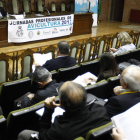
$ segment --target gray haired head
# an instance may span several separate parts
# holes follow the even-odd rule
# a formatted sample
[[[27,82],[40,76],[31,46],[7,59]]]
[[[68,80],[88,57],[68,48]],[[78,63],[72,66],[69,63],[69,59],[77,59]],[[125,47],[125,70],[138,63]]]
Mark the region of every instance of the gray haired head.
[[[46,68],[42,67],[37,67],[33,75],[33,80],[37,82],[44,82],[49,81],[47,80],[51,78],[51,76],[49,72]]]
[[[132,39],[128,33],[126,32],[122,32],[118,34],[118,39],[120,42],[122,47],[123,46],[129,44],[133,43],[132,42]]]
[[[127,85],[130,90],[135,91],[139,91],[140,89],[140,67],[133,65],[130,66],[123,71],[123,73],[124,73],[122,78],[123,80]]]

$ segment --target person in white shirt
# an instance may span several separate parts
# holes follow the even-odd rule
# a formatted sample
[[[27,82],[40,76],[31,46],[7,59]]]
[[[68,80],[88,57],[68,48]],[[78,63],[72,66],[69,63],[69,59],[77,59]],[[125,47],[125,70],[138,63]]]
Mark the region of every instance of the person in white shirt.
[[[115,56],[117,54],[121,53],[135,49],[136,49],[136,46],[132,43],[132,39],[128,33],[126,32],[122,32],[118,34],[118,41],[120,41],[121,47],[117,49],[113,48],[110,48],[110,52]]]

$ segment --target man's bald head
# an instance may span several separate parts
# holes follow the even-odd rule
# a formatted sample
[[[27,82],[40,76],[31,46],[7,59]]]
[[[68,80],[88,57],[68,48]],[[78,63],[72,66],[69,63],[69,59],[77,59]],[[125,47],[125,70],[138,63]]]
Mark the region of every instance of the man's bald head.
[[[58,48],[60,53],[63,55],[68,55],[69,53],[69,49],[70,47],[68,42],[64,41],[60,41],[57,45],[57,49]]]
[[[85,90],[81,85],[68,81],[69,82],[65,82],[61,87],[59,91],[59,95],[62,107],[67,111],[71,111],[70,110],[72,111],[80,108],[84,106],[86,103],[87,98],[87,94]]]
[[[122,79],[127,85],[130,90],[136,91],[140,90],[140,67],[132,65],[132,66],[127,67],[122,73]]]

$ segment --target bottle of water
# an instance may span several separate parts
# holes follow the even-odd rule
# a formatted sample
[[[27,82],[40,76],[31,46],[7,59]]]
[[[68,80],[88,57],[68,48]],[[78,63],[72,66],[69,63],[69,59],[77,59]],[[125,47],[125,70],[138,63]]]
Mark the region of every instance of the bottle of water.
[[[7,18],[9,18],[9,15],[7,11]]]
[[[26,13],[24,12],[23,11],[23,16],[26,17]]]
[[[0,19],[4,18],[3,17],[0,11]]]

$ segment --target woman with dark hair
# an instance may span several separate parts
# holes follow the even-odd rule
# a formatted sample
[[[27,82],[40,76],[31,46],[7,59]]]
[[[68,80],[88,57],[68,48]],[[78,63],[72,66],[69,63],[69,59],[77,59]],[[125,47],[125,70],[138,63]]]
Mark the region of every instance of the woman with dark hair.
[[[85,79],[85,83],[89,84],[89,82],[90,84],[92,80],[96,82],[98,82],[104,79],[106,79],[106,80],[110,77],[117,76],[120,72],[120,70],[118,68],[114,57],[111,53],[107,52],[105,53],[103,53],[100,58],[100,71],[99,75],[97,79],[95,77],[94,79],[92,78]]]

